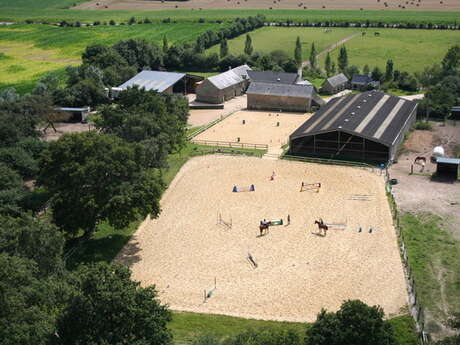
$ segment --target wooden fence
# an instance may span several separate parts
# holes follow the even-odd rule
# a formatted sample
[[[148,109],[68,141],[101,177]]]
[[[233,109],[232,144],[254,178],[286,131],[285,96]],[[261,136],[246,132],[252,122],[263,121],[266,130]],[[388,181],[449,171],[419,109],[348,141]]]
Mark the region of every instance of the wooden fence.
[[[401,259],[403,264],[403,268],[405,275],[407,290],[409,298],[409,311],[415,322],[417,330],[419,334],[421,344],[426,345],[430,343],[431,339],[430,334],[425,331],[425,315],[424,308],[418,297],[416,285],[411,267],[411,261],[405,246],[404,233],[400,225],[400,217],[396,202],[392,191],[392,187],[390,183],[390,177],[387,169],[385,175],[386,185],[386,189],[390,204],[393,219],[393,223],[398,236]]]
[[[237,148],[244,149],[269,150],[268,149],[268,145],[266,144],[258,144],[248,143],[234,142],[220,141],[202,140],[198,140],[192,139],[191,141],[193,144],[200,145],[219,147]]]

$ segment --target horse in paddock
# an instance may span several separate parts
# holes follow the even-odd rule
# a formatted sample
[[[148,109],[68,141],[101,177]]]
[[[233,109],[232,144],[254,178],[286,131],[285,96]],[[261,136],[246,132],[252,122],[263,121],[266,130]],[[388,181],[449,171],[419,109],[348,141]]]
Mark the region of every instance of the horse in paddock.
[[[318,225],[318,234],[323,234],[324,238],[327,235],[328,227],[326,224],[325,225],[323,221],[320,217],[320,219],[318,222],[316,219],[314,223]]]

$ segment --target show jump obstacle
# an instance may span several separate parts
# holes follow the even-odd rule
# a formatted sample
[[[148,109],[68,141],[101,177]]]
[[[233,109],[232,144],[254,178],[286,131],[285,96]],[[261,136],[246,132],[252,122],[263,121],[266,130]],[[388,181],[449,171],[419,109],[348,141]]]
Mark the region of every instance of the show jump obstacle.
[[[350,194],[349,200],[367,201],[369,201],[371,200],[371,196],[370,195],[362,194],[352,194],[351,196]]]
[[[221,213],[219,211],[217,214],[217,225],[221,225],[229,229],[233,228],[232,227],[232,219],[231,217],[229,221],[224,220]]]
[[[248,252],[247,257],[247,259],[251,265],[254,269],[258,267],[258,265],[254,258],[251,254],[252,253]]]
[[[252,184],[249,186],[238,186],[234,185],[232,192],[254,192],[255,190],[255,186],[256,185]]]
[[[329,229],[338,230],[345,230],[347,226],[347,222],[346,220],[344,221],[339,221],[328,223],[330,222],[325,222]]]
[[[307,191],[319,193],[321,187],[321,183],[310,183],[308,184],[304,182],[302,182],[301,185],[300,192]]]

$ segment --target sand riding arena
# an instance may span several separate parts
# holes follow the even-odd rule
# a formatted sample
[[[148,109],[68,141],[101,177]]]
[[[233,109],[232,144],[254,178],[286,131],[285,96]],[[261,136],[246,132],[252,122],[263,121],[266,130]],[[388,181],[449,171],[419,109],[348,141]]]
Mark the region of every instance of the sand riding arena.
[[[311,114],[292,113],[284,113],[265,111],[252,111],[245,110],[234,113],[220,122],[195,137],[194,140],[201,141],[210,141],[237,142],[239,137],[240,143],[265,144],[269,146],[280,147],[289,141],[289,135],[303,123],[311,117]]]
[[[362,169],[287,161],[217,155],[209,155],[191,159],[179,172],[162,199],[162,213],[158,219],[144,221],[132,239],[119,255],[117,261],[131,267],[134,278],[144,286],[155,284],[161,300],[175,310],[231,315],[249,318],[294,321],[313,321],[322,307],[335,311],[345,299],[360,299],[371,305],[381,305],[388,316],[398,314],[407,301],[405,283],[391,216],[385,193],[383,178],[376,173]],[[270,226],[268,232],[260,233],[260,221],[265,219],[284,224]],[[313,221],[321,219],[330,227],[324,236]],[[233,192],[235,186],[240,190],[245,192]],[[301,193],[301,181],[305,185]]]

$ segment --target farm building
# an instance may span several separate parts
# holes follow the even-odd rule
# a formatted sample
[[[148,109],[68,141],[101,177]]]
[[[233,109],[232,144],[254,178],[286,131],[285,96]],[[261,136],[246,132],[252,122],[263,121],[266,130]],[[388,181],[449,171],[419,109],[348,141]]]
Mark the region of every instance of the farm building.
[[[460,106],[456,106],[451,108],[451,115],[450,119],[455,120],[460,120]]]
[[[266,110],[300,112],[310,112],[312,105],[320,105],[325,102],[317,95],[312,85],[303,85],[260,82],[251,82],[251,83],[247,91],[247,108],[254,110]]]
[[[417,103],[397,97],[388,95],[378,91],[369,91],[363,93],[335,98],[324,106],[290,136],[290,154],[300,156],[323,157],[333,159],[354,160],[386,163],[394,159],[398,148],[405,135],[415,120]]]
[[[372,89],[378,89],[380,86],[380,82],[376,81],[373,81],[371,77],[368,75],[362,75],[354,74],[350,83],[353,90],[357,90],[364,91]]]
[[[139,73],[118,87],[112,88],[112,93],[116,96],[117,92],[123,91],[130,87],[137,86],[146,90],[147,91],[154,90],[160,93],[167,94],[174,94],[178,93],[182,94],[195,93],[196,83],[204,79],[202,77],[186,74],[161,71],[148,71],[146,70]]]
[[[299,74],[293,73],[278,72],[266,71],[248,71],[248,75],[251,82],[271,83],[290,84],[296,84],[302,81]]]
[[[66,107],[57,107],[59,108],[54,108],[55,111],[62,113],[68,114],[69,118],[69,121],[74,122],[80,122],[84,123],[87,121],[87,117],[91,111],[90,107],[82,107],[78,108]]]
[[[198,84],[196,90],[197,97],[195,101],[200,102],[218,104],[231,99],[234,97],[242,95],[246,91],[249,82],[247,73],[250,69],[250,67],[246,65],[242,65],[217,75],[208,78]]]
[[[349,83],[349,81],[347,77],[342,73],[341,72],[340,74],[330,77],[322,84],[321,89],[322,92],[328,94],[335,94],[346,89]]]
[[[446,177],[450,179],[457,179],[459,174],[460,159],[452,158],[439,157],[436,159],[437,167],[436,174],[439,176]]]

